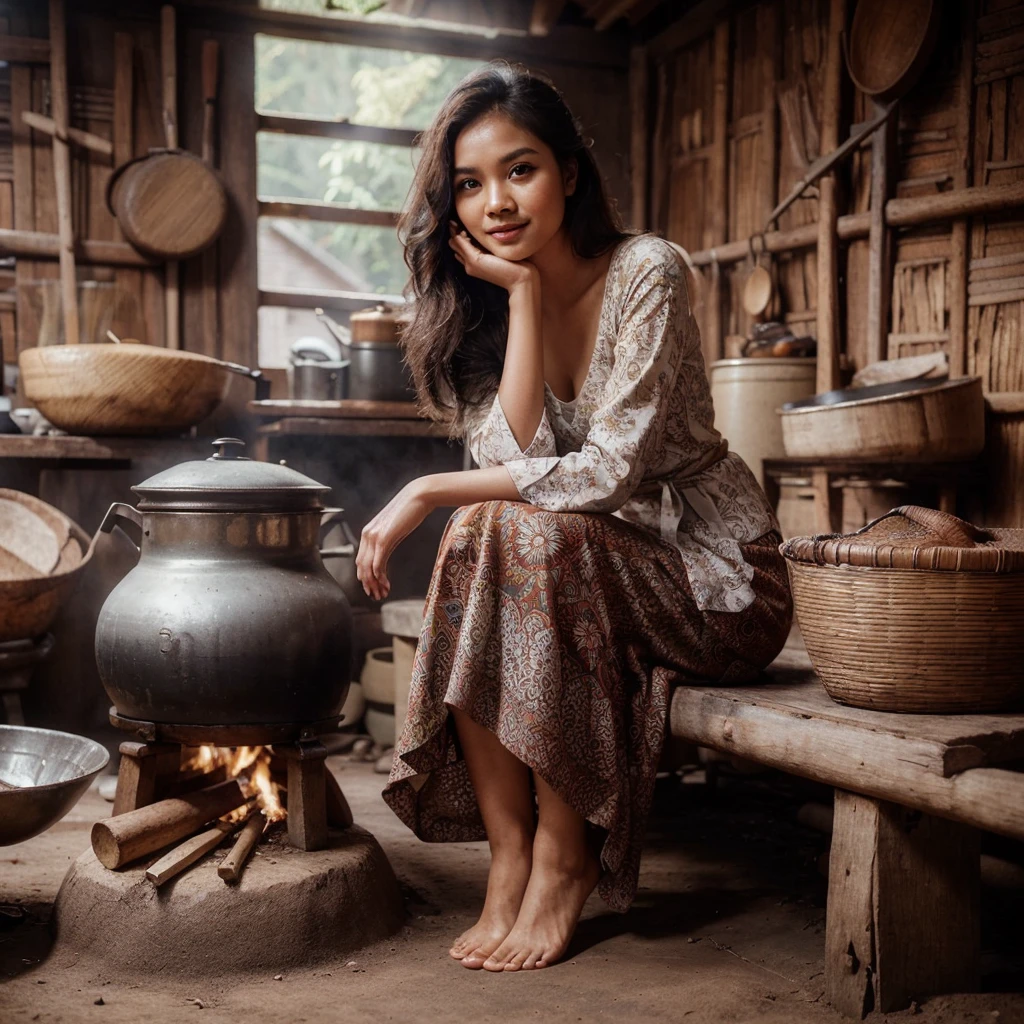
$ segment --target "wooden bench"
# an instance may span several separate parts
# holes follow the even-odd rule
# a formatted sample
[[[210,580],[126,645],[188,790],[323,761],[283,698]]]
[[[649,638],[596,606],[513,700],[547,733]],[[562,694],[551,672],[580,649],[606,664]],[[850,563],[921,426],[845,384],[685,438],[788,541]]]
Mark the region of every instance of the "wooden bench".
[[[841,707],[827,696],[801,647],[793,643],[770,669],[773,683],[750,687],[680,686],[673,694],[670,715],[671,736],[836,787],[826,929],[826,994],[835,1009],[859,1018],[872,1010],[891,1012],[934,994],[978,990],[980,950],[979,900],[981,828],[1024,841],[1024,772],[1011,769],[1024,766],[1024,715],[903,715]]]

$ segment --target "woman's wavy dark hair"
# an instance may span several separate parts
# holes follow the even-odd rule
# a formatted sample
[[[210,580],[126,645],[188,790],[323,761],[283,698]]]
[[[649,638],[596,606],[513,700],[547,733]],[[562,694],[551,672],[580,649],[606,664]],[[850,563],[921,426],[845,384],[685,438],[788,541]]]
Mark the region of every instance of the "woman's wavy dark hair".
[[[520,66],[494,61],[466,77],[451,93],[421,138],[422,154],[399,228],[410,273],[411,318],[403,329],[403,346],[424,411],[460,430],[465,407],[480,403],[499,384],[507,342],[508,298],[506,290],[466,275],[449,246],[449,221],[455,217],[455,195],[453,185],[454,149],[460,132],[481,116],[497,111],[547,144],[563,167],[574,158],[578,167],[575,191],[566,199],[565,224],[575,254],[591,259],[609,250],[625,235],[613,205],[608,199],[589,143],[559,92],[548,82]]]

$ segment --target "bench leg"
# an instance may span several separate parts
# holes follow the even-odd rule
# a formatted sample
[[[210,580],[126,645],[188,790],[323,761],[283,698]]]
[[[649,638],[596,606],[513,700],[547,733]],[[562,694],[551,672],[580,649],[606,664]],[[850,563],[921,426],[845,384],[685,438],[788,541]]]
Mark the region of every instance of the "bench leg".
[[[830,861],[826,933],[826,996],[839,1012],[858,1018],[873,1010],[885,1013],[905,1009],[911,1001],[941,993],[976,991],[979,984],[980,935],[979,914],[980,859],[979,834],[976,829],[882,801],[837,790]]]

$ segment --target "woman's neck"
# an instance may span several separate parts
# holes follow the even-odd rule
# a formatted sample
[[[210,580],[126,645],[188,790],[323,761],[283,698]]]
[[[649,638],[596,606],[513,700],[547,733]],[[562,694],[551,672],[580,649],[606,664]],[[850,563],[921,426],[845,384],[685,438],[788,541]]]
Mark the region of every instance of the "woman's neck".
[[[530,261],[537,268],[541,282],[541,300],[543,308],[563,308],[571,305],[592,285],[594,273],[594,261],[575,254],[567,232],[561,231],[546,245],[531,257]]]

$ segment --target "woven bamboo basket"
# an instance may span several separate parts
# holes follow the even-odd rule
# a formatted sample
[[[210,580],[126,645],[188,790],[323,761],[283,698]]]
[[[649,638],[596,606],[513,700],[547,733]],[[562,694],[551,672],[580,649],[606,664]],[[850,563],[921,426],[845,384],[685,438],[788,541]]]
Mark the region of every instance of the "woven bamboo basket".
[[[1024,705],[1024,530],[982,530],[935,510],[904,505],[852,535],[794,538],[783,545],[791,580],[796,613],[810,658],[829,695],[839,703],[876,710],[927,713],[969,713],[1013,710]]]

